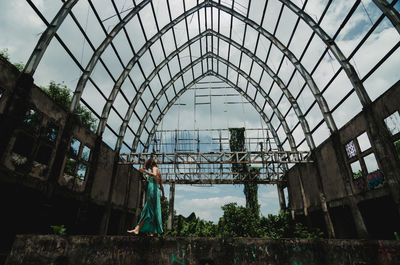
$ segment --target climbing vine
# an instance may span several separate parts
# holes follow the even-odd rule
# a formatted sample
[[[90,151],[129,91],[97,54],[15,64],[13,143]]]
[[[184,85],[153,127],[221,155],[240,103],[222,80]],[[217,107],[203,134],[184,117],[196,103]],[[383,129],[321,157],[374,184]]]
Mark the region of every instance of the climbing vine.
[[[247,181],[244,185],[244,192],[246,200],[246,207],[251,209],[256,216],[259,216],[259,212],[260,208],[258,202],[258,185],[253,181],[258,179],[260,171],[260,168],[250,167],[246,164],[240,163],[232,163],[232,172],[238,172],[237,178],[242,179]],[[234,152],[239,151],[245,151],[245,137],[244,133],[246,128],[229,128],[230,134],[230,150]]]

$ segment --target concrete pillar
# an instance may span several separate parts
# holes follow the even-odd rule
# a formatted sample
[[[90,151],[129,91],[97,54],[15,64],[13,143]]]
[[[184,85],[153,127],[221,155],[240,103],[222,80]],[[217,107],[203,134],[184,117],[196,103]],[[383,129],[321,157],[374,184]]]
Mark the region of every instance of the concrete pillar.
[[[286,209],[286,205],[284,193],[282,185],[278,184],[277,187],[279,200],[280,208],[282,211]]]
[[[169,210],[168,219],[167,228],[168,230],[172,230],[173,226],[174,212],[174,206],[175,188],[175,183],[173,182],[170,183],[169,201]]]
[[[322,182],[322,179],[318,163],[318,158],[315,153],[314,149],[311,154],[312,161],[314,161],[313,163],[316,169],[317,185],[319,190],[321,209],[322,209],[326,227],[326,230],[328,234],[328,238],[335,238],[335,233],[333,225],[326,200],[325,194]]]
[[[337,161],[340,173],[342,177],[346,192],[348,204],[350,208],[353,219],[356,229],[357,237],[365,239],[369,237],[367,229],[363,218],[355,200],[351,186],[350,181],[353,178],[349,174],[345,166],[346,163],[344,150],[342,146],[344,145],[341,142],[339,133],[335,132],[330,136]]]
[[[108,198],[100,225],[99,232],[100,235],[107,235],[110,217],[111,216],[112,204],[112,198],[114,190],[115,183],[116,181],[116,177],[118,170],[119,154],[119,150],[115,151],[114,159],[112,175],[111,180],[111,184],[109,188],[109,193]]]
[[[367,229],[362,215],[357,205],[353,196],[352,195],[349,199],[350,203],[349,202],[351,212],[356,229],[356,231],[358,238],[366,239],[369,238],[368,230]]]

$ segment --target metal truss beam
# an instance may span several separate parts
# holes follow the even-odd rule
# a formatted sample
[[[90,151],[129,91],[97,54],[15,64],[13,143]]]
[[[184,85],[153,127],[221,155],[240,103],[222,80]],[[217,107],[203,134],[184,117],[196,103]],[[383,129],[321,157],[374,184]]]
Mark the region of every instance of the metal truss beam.
[[[252,180],[229,178],[219,178],[217,174],[209,174],[200,179],[191,179],[187,177],[182,179],[178,178],[172,179],[174,178],[169,178],[163,179],[163,184],[180,184],[201,185],[205,185],[226,184],[243,184],[251,182],[251,183],[264,184],[273,184],[286,183],[286,180],[282,179],[277,179],[261,178]],[[269,177],[270,176],[275,176],[275,173],[270,173]]]
[[[33,76],[34,73],[49,44],[59,28],[70,11],[73,7],[79,0],[67,0],[62,6],[52,21],[48,26],[41,36],[38,42],[26,64],[24,68],[23,72],[29,74]]]
[[[142,164],[152,155],[153,157],[159,165],[176,164],[187,164],[191,165],[210,164],[270,164],[309,163],[313,161],[308,160],[311,154],[310,151],[270,151],[266,152],[256,151],[245,151],[241,152],[186,152],[164,153],[121,153],[120,157],[123,161],[119,163],[126,164],[137,165]]]

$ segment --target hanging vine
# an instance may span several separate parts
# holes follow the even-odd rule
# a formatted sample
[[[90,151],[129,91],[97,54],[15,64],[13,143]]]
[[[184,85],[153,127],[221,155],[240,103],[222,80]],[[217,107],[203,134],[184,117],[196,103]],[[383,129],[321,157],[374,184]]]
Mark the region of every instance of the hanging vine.
[[[242,163],[232,163],[232,171],[239,173],[236,178],[248,181],[244,185],[244,192],[246,200],[246,207],[251,209],[258,217],[260,208],[258,202],[258,185],[253,181],[259,178],[260,168],[254,167],[250,167],[246,164]],[[233,152],[241,151],[245,151],[245,135],[244,137],[245,128],[229,128],[230,134],[230,150]]]

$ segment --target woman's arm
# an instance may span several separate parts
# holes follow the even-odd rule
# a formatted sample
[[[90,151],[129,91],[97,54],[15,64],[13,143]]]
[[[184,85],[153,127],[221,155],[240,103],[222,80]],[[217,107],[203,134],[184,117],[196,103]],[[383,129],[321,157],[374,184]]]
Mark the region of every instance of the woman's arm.
[[[155,178],[157,178],[157,175],[154,171],[154,168],[153,171],[153,172],[150,172],[142,168],[141,167],[138,171],[145,174],[149,175]]]
[[[161,199],[162,201],[166,200],[166,199],[163,186],[162,182],[162,178],[160,174],[159,181],[160,187],[162,194]]]

